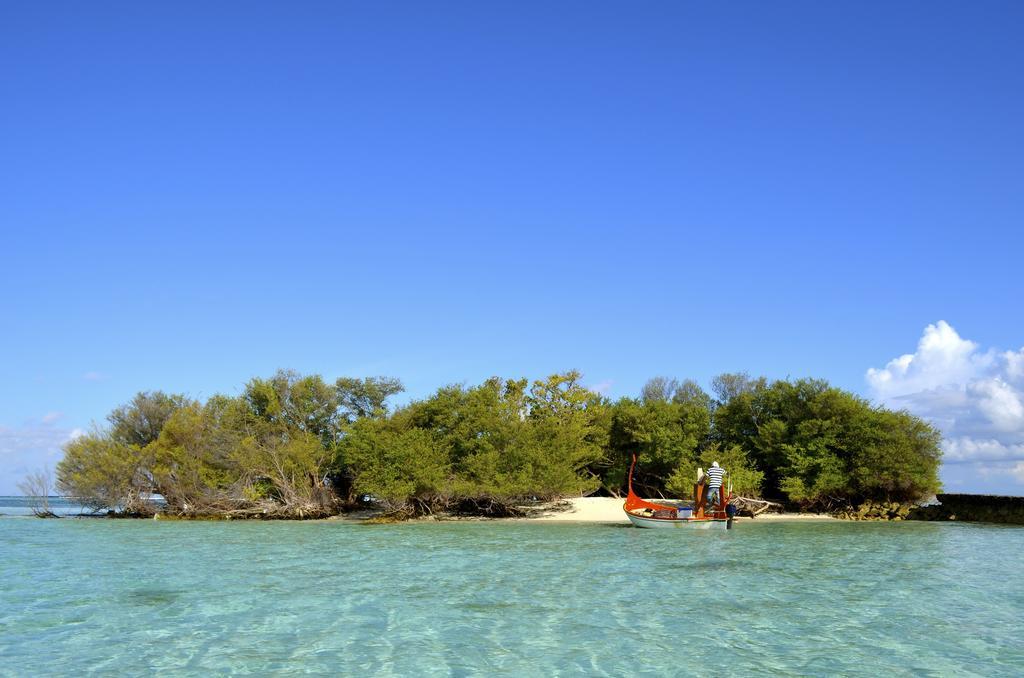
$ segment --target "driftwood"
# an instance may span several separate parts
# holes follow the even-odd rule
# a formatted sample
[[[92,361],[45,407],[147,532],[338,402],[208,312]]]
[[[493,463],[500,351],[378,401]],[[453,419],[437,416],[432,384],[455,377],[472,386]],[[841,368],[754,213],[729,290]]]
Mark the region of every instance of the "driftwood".
[[[781,504],[765,500],[743,497],[733,497],[730,501],[731,504],[735,505],[739,513],[749,514],[752,518],[771,509],[780,510],[784,507]]]

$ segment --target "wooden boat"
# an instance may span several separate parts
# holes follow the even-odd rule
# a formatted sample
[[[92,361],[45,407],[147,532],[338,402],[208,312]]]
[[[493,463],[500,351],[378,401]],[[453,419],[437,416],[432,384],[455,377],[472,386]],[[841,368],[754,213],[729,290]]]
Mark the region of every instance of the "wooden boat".
[[[633,472],[636,464],[636,456],[634,453],[629,473],[627,498],[623,505],[623,510],[633,525],[643,528],[732,529],[732,519],[729,503],[731,492],[721,487],[719,504],[707,507],[704,496],[705,492],[704,478],[698,471],[698,481],[693,488],[696,499],[692,507],[687,507],[649,502],[640,498],[633,492],[632,483]]]

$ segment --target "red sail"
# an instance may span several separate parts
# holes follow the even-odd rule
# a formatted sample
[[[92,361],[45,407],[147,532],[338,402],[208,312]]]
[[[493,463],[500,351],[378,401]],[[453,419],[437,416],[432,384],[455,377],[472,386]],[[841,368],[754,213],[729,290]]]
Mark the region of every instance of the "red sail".
[[[627,512],[631,512],[637,509],[647,508],[653,511],[662,511],[672,507],[657,504],[645,501],[637,496],[633,491],[632,484],[632,477],[637,458],[634,452],[632,459],[628,480],[628,491],[627,498],[624,504],[624,508]]]

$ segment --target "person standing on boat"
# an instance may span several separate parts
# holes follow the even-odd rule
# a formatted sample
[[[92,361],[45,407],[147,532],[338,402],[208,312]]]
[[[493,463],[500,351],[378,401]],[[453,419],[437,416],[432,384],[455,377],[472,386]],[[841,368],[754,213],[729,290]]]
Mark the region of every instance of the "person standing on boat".
[[[719,465],[719,461],[714,461],[711,467],[706,471],[707,481],[707,502],[709,506],[715,506],[720,503],[722,482],[727,471]]]

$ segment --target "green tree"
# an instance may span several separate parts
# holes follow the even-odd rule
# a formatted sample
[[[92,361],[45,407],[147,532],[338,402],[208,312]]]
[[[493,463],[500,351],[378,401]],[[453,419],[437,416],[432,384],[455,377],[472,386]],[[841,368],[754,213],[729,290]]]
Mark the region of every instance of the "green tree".
[[[301,516],[323,515],[331,510],[337,499],[328,482],[329,467],[335,453],[325,449],[318,438],[308,432],[299,431],[290,436],[249,436],[242,439],[233,456],[234,460],[245,473],[245,496],[255,500],[271,500],[289,513]]]
[[[140,393],[110,414],[108,427],[69,442],[57,471],[58,489],[90,506],[144,515],[153,512],[152,493],[163,494],[169,511],[190,515],[243,511],[261,515],[318,516],[335,510],[338,487],[345,497],[364,492],[378,497],[388,508],[410,515],[450,509],[507,515],[524,500],[588,494],[603,486],[609,493],[622,493],[632,454],[640,459],[635,480],[643,493],[691,494],[695,468],[717,460],[728,469],[736,494],[763,496],[807,508],[835,509],[870,498],[905,502],[938,490],[939,434],[933,427],[905,412],[892,412],[816,379],[769,381],[742,373],[716,376],[714,400],[695,383],[660,377],[649,382],[641,399],[623,399],[613,404],[582,386],[575,370],[536,381],[492,378],[477,386],[448,385],[427,398],[389,412],[386,399],[402,390],[398,379],[340,379],[331,387],[320,377],[281,370],[268,379],[252,378],[238,397],[215,395],[204,404],[158,391]]]
[[[374,496],[390,510],[416,514],[432,513],[435,509],[449,507],[451,500],[451,463],[446,451],[427,430],[414,428],[398,432],[384,422],[363,418],[356,421],[341,445],[345,461],[352,468],[355,488],[360,492]]]
[[[127,514],[149,515],[155,511],[152,495],[154,488],[152,473],[152,455],[148,448],[159,436],[164,425],[182,408],[192,406],[193,402],[181,395],[170,395],[160,391],[136,393],[132,401],[113,410],[108,417],[109,428],[105,430],[97,429],[68,443],[64,449],[64,457],[57,467],[57,485],[62,493],[75,497],[85,505],[95,509],[119,510]]]
[[[754,466],[764,472],[764,495],[807,508],[832,509],[869,499],[910,500],[923,496],[938,487],[939,436],[930,426],[909,414],[889,412],[821,380],[806,379],[794,381],[756,382],[753,388],[742,390],[714,411],[715,439],[726,445],[736,445],[745,450]]]
[[[165,423],[178,410],[193,402],[181,394],[167,394],[161,391],[151,391],[137,393],[130,403],[121,406],[112,411],[108,418],[110,425],[109,434],[112,440],[124,445],[133,446],[140,450],[157,439]]]
[[[583,387],[580,382],[581,374],[575,370],[535,381],[525,399],[529,414],[531,445],[538,484],[535,490],[536,494],[547,497],[568,494],[588,494],[600,487],[600,478],[588,470],[603,458],[608,441],[607,427],[603,426],[607,404],[601,396]]]
[[[228,436],[217,417],[219,401],[215,400],[205,406],[192,403],[176,411],[164,425],[158,438],[145,449],[151,461],[151,475],[153,483],[165,500],[169,512],[184,514],[206,514],[238,507],[239,502],[239,485],[244,472],[232,457],[241,438],[240,431]]]
[[[662,402],[666,402],[671,400],[680,386],[678,379],[661,376],[650,378],[643,386],[640,399],[643,403]]]
[[[710,411],[714,409],[714,401],[693,379],[687,379],[680,383],[673,394],[672,401],[681,404],[696,405]]]
[[[295,430],[315,436],[328,449],[339,437],[341,420],[336,393],[319,375],[304,376],[290,370],[280,370],[270,379],[253,379],[247,384],[242,397],[248,407],[250,415],[249,425],[258,427],[263,431],[274,430],[278,431]]]
[[[609,438],[609,457],[616,460],[604,477],[606,486],[615,493],[623,492],[629,467],[633,453],[638,454],[638,462],[634,477],[634,486],[650,495],[665,489],[667,480],[680,469],[687,469],[686,474],[695,472],[698,452],[706,444],[710,434],[710,413],[705,404],[698,400],[674,401],[653,400],[642,403],[631,399],[622,399],[612,407]]]
[[[338,378],[335,384],[336,395],[343,416],[349,421],[367,417],[372,418],[381,418],[387,415],[387,399],[404,391],[404,387],[401,381],[396,378],[380,376],[360,379],[347,377]]]
[[[600,397],[581,386],[578,373],[570,372],[534,382],[527,391],[527,381],[493,378],[471,389],[457,385],[440,388],[432,397],[411,403],[387,418],[357,418],[340,445],[341,461],[353,474],[353,487],[359,492],[373,494],[397,510],[420,513],[458,507],[494,514],[505,514],[523,499],[576,495],[592,491],[599,484],[589,467],[602,458],[606,440],[605,405]],[[403,499],[398,495],[414,487],[414,494]]]
[[[853,479],[858,494],[864,497],[894,501],[914,500],[937,493],[940,489],[938,469],[941,462],[940,433],[933,426],[906,412],[893,412],[881,408],[870,411],[870,427],[860,445],[853,451]]]
[[[64,447],[64,457],[57,465],[57,486],[61,494],[74,498],[86,506],[96,510],[118,510],[130,515],[151,515],[156,510],[152,500],[152,483],[149,473],[150,462],[148,454],[134,445],[129,445],[116,441],[106,432],[97,430],[71,440]]]
[[[756,391],[764,387],[766,383],[764,377],[754,379],[746,372],[718,374],[712,381],[712,389],[720,404],[727,404],[738,396]]]

